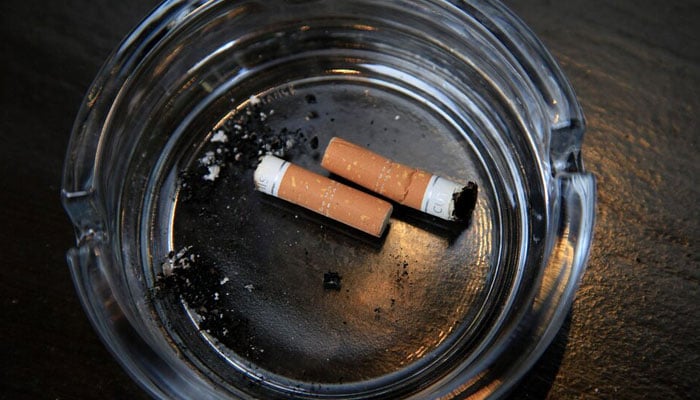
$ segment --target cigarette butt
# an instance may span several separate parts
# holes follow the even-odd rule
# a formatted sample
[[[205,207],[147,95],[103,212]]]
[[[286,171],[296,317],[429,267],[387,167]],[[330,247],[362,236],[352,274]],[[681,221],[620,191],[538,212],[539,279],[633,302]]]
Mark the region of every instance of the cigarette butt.
[[[327,178],[304,169],[291,163],[270,155],[266,155],[262,159],[254,173],[254,179],[256,190],[285,200],[308,209],[377,237],[382,235],[387,225],[393,208],[391,204],[385,201]]]
[[[395,162],[364,148],[337,137],[333,137],[325,152],[321,165],[329,171],[401,204],[449,221],[468,221],[475,206],[478,189],[476,183],[470,182],[465,186],[433,174]]]

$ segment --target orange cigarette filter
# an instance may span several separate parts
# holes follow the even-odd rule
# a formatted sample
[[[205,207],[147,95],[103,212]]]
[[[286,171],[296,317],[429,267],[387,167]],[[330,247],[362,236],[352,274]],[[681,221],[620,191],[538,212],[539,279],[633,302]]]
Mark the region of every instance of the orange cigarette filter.
[[[390,203],[307,170],[291,163],[270,155],[265,155],[254,172],[254,179],[256,190],[277,197],[308,209],[377,237],[381,236],[386,228],[393,208]]]
[[[430,173],[395,162],[367,149],[337,137],[333,137],[325,152],[321,165],[329,171],[401,204],[450,221],[468,221],[475,206],[478,187],[471,181],[465,186]]]

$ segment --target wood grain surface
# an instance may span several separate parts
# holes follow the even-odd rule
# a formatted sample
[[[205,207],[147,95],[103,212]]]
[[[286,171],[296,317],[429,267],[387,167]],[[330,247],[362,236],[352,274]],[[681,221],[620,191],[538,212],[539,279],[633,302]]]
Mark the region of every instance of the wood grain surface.
[[[507,3],[540,37],[560,63],[576,91],[588,120],[583,152],[585,166],[597,176],[599,193],[594,245],[589,265],[569,318],[549,349],[513,393],[515,399],[700,399],[696,378],[700,375],[700,211],[698,146],[700,101],[700,3],[689,1],[566,1],[531,0]],[[3,322],[0,331],[0,399],[143,399],[147,398],[104,348],[89,324],[76,297],[63,254],[74,242],[72,229],[59,201],[61,170],[73,120],[91,80],[117,43],[154,5],[154,1],[25,0],[0,2],[0,100],[0,221],[3,265],[0,269],[0,307]]]

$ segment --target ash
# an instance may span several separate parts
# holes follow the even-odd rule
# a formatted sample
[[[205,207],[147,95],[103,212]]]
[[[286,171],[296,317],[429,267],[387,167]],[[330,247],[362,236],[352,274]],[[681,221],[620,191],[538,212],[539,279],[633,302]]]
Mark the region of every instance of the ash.
[[[211,191],[226,174],[239,175],[247,170],[255,170],[262,155],[272,155],[285,159],[293,158],[298,153],[316,151],[318,147],[318,140],[316,136],[309,138],[299,129],[291,130],[285,127],[278,130],[271,129],[269,122],[276,110],[269,108],[256,96],[251,96],[246,106],[210,132],[208,141],[196,163],[188,169],[181,171],[179,175],[180,201],[194,200],[204,202],[211,196]]]

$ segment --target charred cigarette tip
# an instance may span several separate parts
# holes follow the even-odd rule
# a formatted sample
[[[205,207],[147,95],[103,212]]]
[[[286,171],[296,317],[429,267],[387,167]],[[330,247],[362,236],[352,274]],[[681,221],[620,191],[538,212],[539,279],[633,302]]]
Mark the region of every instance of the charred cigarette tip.
[[[478,190],[478,185],[473,182],[468,182],[468,184],[462,188],[462,190],[453,194],[454,209],[452,213],[453,220],[463,223],[469,222],[476,205]]]

